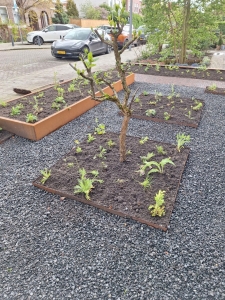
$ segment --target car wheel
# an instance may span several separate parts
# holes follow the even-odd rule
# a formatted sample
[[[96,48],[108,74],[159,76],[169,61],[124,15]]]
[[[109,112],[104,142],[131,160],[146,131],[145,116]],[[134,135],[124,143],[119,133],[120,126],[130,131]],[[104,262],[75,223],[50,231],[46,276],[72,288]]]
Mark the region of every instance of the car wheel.
[[[37,35],[35,38],[34,36],[33,43],[35,45],[40,45],[38,44],[42,45],[44,43],[43,39],[39,36],[39,38]]]
[[[108,44],[105,52],[105,54],[108,54],[112,52],[112,47],[109,45]]]

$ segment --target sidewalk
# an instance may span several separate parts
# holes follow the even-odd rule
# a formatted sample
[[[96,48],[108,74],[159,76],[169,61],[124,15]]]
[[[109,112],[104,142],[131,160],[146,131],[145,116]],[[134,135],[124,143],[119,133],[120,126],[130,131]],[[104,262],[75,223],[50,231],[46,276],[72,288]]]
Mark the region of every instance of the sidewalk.
[[[14,46],[12,46],[12,43],[0,43],[0,51],[20,50],[24,50],[29,49],[27,50],[34,49],[50,49],[51,45],[51,43],[44,44],[40,46],[36,45],[30,44],[26,41],[24,41],[23,44],[20,42],[14,42]]]

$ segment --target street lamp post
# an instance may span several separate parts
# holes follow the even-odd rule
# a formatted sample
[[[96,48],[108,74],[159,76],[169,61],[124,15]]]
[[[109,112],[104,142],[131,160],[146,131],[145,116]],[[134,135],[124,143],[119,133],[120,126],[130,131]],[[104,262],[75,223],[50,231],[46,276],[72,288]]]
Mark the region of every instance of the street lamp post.
[[[19,25],[19,13],[18,15],[19,10],[17,4],[16,5],[16,0],[13,0],[14,6],[13,4],[14,11],[15,9],[16,19],[17,23],[15,22],[18,26],[18,31],[19,29],[20,38],[23,45],[23,40],[20,26]]]

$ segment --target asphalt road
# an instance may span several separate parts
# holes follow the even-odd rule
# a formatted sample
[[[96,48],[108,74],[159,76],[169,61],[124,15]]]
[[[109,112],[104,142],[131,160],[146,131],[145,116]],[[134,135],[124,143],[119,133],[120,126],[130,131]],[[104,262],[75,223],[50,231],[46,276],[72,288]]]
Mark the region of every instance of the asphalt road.
[[[57,59],[51,56],[51,49],[32,49],[30,50],[25,50],[5,51],[1,51],[0,56],[1,54],[0,71],[0,80],[3,81],[9,79],[15,78],[22,75],[28,74],[42,70],[46,70],[46,69],[66,64],[77,60],[67,59]]]

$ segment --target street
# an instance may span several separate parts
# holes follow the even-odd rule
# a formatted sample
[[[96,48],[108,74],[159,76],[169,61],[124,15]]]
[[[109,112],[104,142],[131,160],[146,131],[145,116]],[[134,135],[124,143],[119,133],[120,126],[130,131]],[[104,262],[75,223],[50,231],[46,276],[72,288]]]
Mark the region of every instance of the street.
[[[39,49],[7,51],[1,51],[0,56],[1,54],[0,75],[0,81],[15,78],[19,76],[32,73],[40,70],[44,70],[50,68],[70,62],[73,62],[74,60],[57,59],[52,56],[50,48],[48,49]]]
[[[19,95],[13,92],[13,88],[17,88],[35,90],[48,85],[53,84],[54,78],[54,74],[57,74],[57,80],[69,80],[76,77],[76,72],[68,64],[76,62],[76,63],[79,68],[83,68],[82,64],[79,60],[67,59],[57,59],[51,56],[50,44],[48,49],[25,49],[4,51],[0,51],[0,88],[1,92],[0,97],[0,101],[7,101],[18,97]],[[115,67],[115,62],[114,53],[97,56],[96,67],[93,68],[93,71],[100,70],[106,70]],[[122,61],[125,62],[128,60],[135,60],[140,54],[144,46],[133,48],[131,51],[127,50],[126,49],[122,55]]]

